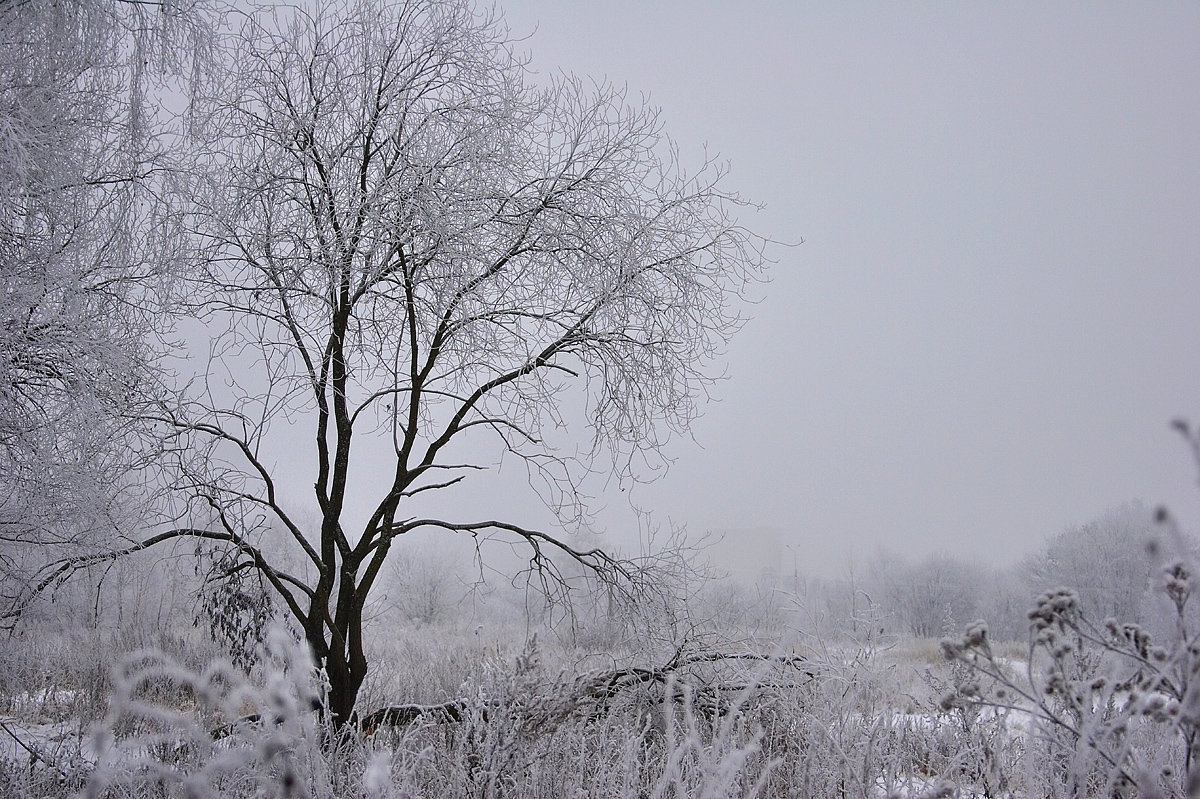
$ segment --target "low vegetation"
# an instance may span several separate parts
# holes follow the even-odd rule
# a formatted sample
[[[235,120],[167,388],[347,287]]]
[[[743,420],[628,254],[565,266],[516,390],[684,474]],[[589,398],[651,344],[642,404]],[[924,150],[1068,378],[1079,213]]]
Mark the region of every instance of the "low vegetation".
[[[514,588],[471,584],[446,561],[418,549],[407,553],[407,590],[421,594],[413,574],[436,584],[441,610],[415,603],[401,624],[369,624],[371,656],[385,665],[364,688],[364,712],[354,725],[333,726],[322,709],[327,684],[297,632],[275,621],[247,636],[225,636],[185,590],[151,612],[146,597],[163,595],[159,585],[69,585],[24,620],[0,650],[3,660],[0,792],[7,796],[272,796],[655,797],[798,796],[1182,796],[1193,790],[1197,726],[1190,546],[1165,515],[1155,527],[1141,599],[1130,618],[1094,619],[1076,591],[1053,587],[1031,598],[1024,640],[998,640],[982,621],[942,640],[913,636],[903,606],[859,602],[857,618],[835,618],[842,582],[783,579],[747,587],[716,579],[694,592],[689,603],[635,620],[607,618],[604,596],[576,596],[570,625],[563,608],[528,603]],[[160,563],[157,580],[186,585],[187,575]],[[888,596],[870,585],[885,575],[865,569],[863,595]],[[148,573],[133,562],[121,565],[132,574]]]

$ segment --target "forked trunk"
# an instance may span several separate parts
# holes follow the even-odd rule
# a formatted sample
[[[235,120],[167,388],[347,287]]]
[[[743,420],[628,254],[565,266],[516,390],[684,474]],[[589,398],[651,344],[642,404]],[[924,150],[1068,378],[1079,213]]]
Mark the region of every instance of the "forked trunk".
[[[335,730],[339,730],[346,724],[353,720],[358,694],[366,675],[367,667],[365,659],[354,658],[347,661],[341,654],[331,649],[329,644],[323,640],[314,641],[309,631],[308,641],[318,665],[324,669],[328,687],[323,709]]]

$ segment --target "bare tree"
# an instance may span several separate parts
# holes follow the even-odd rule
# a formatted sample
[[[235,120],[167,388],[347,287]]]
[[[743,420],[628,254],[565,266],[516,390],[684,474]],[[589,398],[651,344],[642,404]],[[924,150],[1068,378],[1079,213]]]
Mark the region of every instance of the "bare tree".
[[[212,357],[175,401],[153,406],[174,456],[169,486],[187,501],[176,523],[138,542],[131,550],[186,536],[225,543],[241,555],[231,570],[257,570],[272,585],[329,675],[328,709],[336,725],[350,720],[368,665],[362,648],[363,608],[396,537],[423,527],[481,538],[502,535],[528,547],[530,577],[552,595],[567,586],[551,555],[560,555],[614,585],[633,576],[627,564],[598,549],[572,547],[565,537],[501,520],[426,518],[406,511],[417,494],[460,487],[493,461],[459,446],[467,436],[490,441],[528,464],[532,483],[566,528],[587,522],[579,481],[595,468],[636,480],[672,433],[686,430],[714,376],[711,361],[740,322],[733,303],[762,272],[762,244],[730,216],[742,201],[719,186],[723,170],[708,162],[694,176],[684,172],[653,108],[630,102],[623,91],[562,76],[536,87],[499,19],[454,0],[447,2],[361,2],[324,12],[270,11],[251,14],[221,50],[226,63],[210,98],[191,178],[178,187],[187,211],[174,220],[193,257],[179,308],[205,325]],[[284,496],[296,472],[279,469],[294,457],[276,446],[302,434],[309,440],[318,522],[310,526]],[[568,423],[567,397],[583,397],[591,442],[568,452],[556,449],[548,434]],[[348,492],[382,473],[387,479],[355,528]],[[47,578],[88,564],[77,559],[52,565]],[[281,530],[286,547],[266,543],[263,534]]]
[[[898,616],[914,637],[923,638],[937,637],[949,632],[965,618],[973,619],[977,611],[980,589],[986,586],[986,578],[982,569],[944,554],[932,554],[916,564],[908,564],[900,557],[882,554],[873,565],[874,578],[881,586],[887,603]]]
[[[466,580],[455,571],[454,561],[448,553],[436,549],[428,544],[419,545],[409,545],[391,553],[388,568],[388,592],[397,594],[388,603],[408,618],[421,624],[432,625],[453,612],[464,597]]]

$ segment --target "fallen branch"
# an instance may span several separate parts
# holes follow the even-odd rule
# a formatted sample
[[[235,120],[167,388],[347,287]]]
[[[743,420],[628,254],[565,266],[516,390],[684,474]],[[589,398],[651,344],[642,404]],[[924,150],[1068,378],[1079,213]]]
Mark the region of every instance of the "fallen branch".
[[[23,749],[29,753],[32,761],[39,762],[59,773],[60,775],[67,776],[67,772],[60,768],[56,762],[36,748],[28,744],[24,741],[0,718],[0,727]]]
[[[790,666],[799,670],[808,662],[800,656],[784,656],[738,653],[705,652],[686,655],[678,652],[667,665],[657,668],[632,667],[590,672],[579,676],[575,681],[576,696],[573,705],[580,707],[594,705],[592,713],[602,712],[611,700],[627,689],[649,685],[674,686],[672,698],[681,699],[684,695],[683,685],[675,679],[678,672],[691,666],[739,661]],[[438,723],[459,723],[467,718],[471,703],[465,699],[456,699],[435,705],[407,704],[384,707],[362,717],[357,726],[366,734],[372,734],[381,726],[404,726],[423,718]],[[721,696],[772,685],[759,680],[699,686],[692,698],[707,710],[722,714],[729,705]],[[817,675],[810,669],[802,672],[811,680]],[[487,708],[483,708],[483,720],[487,720]]]
[[[419,719],[428,719],[435,722],[462,722],[468,709],[466,700],[451,700],[437,705],[406,704],[386,707],[368,714],[360,719],[359,726],[366,735],[373,734],[380,726],[389,726],[393,727],[407,725]]]

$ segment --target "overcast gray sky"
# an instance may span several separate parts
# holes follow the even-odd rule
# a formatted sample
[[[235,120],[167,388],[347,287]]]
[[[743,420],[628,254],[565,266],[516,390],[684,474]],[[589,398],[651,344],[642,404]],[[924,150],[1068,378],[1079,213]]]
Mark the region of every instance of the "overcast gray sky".
[[[694,164],[705,144],[733,164],[729,186],[768,208],[743,220],[760,234],[804,245],[777,251],[772,283],[728,352],[728,378],[694,430],[698,445],[682,440],[670,451],[678,459],[668,476],[634,495],[660,521],[707,529],[758,530],[744,540],[770,539],[799,553],[800,569],[835,569],[851,551],[865,556],[882,546],[917,557],[932,551],[1010,561],[1070,524],[1083,523],[1128,498],[1169,504],[1192,530],[1200,519],[1196,469],[1168,423],[1175,416],[1200,417],[1200,4],[957,4],[745,3],[510,0],[502,5],[514,35],[536,32],[525,44],[538,71],[564,70],[629,86],[663,109],[666,128]]]

